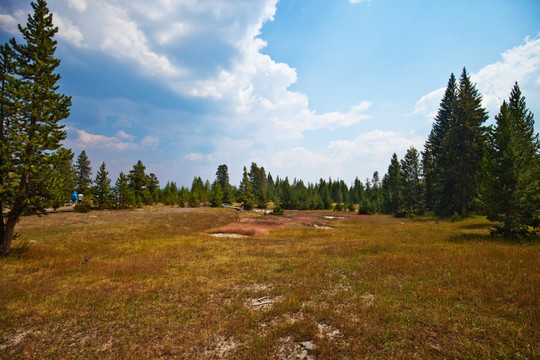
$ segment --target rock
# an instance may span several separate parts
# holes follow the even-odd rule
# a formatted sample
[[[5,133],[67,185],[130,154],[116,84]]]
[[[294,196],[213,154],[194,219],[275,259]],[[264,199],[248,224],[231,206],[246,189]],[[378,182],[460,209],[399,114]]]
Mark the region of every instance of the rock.
[[[315,345],[310,341],[305,341],[300,343],[302,347],[306,348],[305,349],[310,351],[314,349],[315,347]]]

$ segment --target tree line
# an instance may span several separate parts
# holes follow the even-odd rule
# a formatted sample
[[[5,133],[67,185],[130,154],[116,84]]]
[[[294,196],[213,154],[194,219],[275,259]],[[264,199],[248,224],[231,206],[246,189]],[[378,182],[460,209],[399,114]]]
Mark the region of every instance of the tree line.
[[[383,213],[401,217],[421,215],[428,211],[442,217],[466,217],[472,214],[482,214],[499,223],[494,232],[508,236],[529,234],[531,228],[539,227],[538,212],[540,205],[540,151],[539,136],[534,130],[534,115],[527,109],[525,98],[516,82],[508,99],[503,102],[492,126],[483,125],[488,118],[487,112],[482,106],[482,97],[464,69],[458,82],[452,73],[431,130],[422,152],[411,146],[401,160],[393,153],[387,171],[381,179],[378,172],[363,182],[356,178],[350,186],[342,180],[321,179],[316,183],[305,183],[301,180],[275,177],[252,161],[249,170],[244,166],[239,187],[230,184],[227,164],[219,165],[214,183],[195,177],[190,188],[179,187],[173,182],[168,182],[162,190],[155,175],[146,176],[141,161],[128,175],[126,198],[134,200],[116,203],[129,206],[159,202],[169,205],[189,206],[237,204],[246,209],[265,208],[271,203],[278,213],[281,209],[355,211],[361,214]],[[142,169],[140,187],[135,187],[133,178],[136,167]],[[95,188],[104,181],[97,175]],[[79,161],[76,169],[82,168]]]
[[[20,44],[14,37],[0,47],[0,255],[7,255],[15,235],[15,226],[23,214],[44,214],[49,207],[59,207],[74,189],[86,195],[88,202],[96,206],[126,208],[159,202],[170,205],[188,206],[238,204],[247,209],[258,207],[266,208],[271,201],[278,212],[283,209],[327,209],[357,211],[362,214],[383,213],[399,216],[413,216],[430,210],[439,216],[468,216],[474,213],[483,214],[491,220],[499,222],[496,232],[509,236],[529,234],[531,227],[539,227],[538,210],[540,206],[540,149],[538,133],[534,132],[534,117],[527,106],[517,82],[501,106],[494,126],[484,126],[488,116],[482,105],[482,98],[464,68],[459,81],[451,74],[431,131],[421,153],[412,146],[401,160],[394,154],[382,179],[376,171],[371,178],[361,182],[357,177],[350,186],[342,180],[322,179],[316,183],[305,183],[301,180],[275,177],[253,162],[248,170],[245,166],[239,187],[230,184],[227,165],[219,165],[214,183],[195,177],[189,189],[169,181],[162,189],[154,173],[146,174],[144,165],[139,160],[127,174],[120,173],[113,186],[103,161],[93,180],[89,161],[84,150],[73,163],[74,153],[61,145],[66,136],[65,127],[60,122],[70,116],[71,97],[59,92],[57,68],[61,61],[54,56],[57,44],[54,37],[58,30],[44,0],[31,3],[33,14],[28,14],[26,26],[17,25],[23,40]]]

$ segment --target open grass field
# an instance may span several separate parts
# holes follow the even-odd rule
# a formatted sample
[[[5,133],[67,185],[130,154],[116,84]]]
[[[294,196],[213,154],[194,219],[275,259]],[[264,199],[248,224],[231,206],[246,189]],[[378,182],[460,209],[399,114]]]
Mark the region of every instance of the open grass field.
[[[221,209],[177,209],[159,207],[139,210],[52,214],[45,217],[24,217],[17,229],[21,241],[29,241],[30,248],[0,259],[0,359],[364,359],[409,358],[528,359],[540,358],[540,245],[531,243],[511,243],[489,237],[489,223],[481,217],[455,223],[397,219],[389,217],[342,214],[345,218],[329,218],[337,213],[311,212],[287,212],[283,218]],[[251,235],[247,237],[209,236],[215,232]]]

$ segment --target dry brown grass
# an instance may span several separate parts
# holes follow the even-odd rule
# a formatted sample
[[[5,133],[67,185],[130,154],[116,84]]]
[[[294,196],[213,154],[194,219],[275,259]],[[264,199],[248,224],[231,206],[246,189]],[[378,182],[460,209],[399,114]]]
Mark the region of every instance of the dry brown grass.
[[[294,358],[318,359],[399,358],[540,358],[540,245],[532,243],[507,243],[489,238],[489,223],[480,218],[455,223],[394,219],[389,217],[346,215],[346,219],[325,219],[322,212],[290,212],[283,218],[238,213],[219,209],[150,208],[136,211],[91,212],[87,214],[65,213],[23,218],[18,229],[22,240],[30,241],[30,248],[16,256],[0,259],[0,358],[18,359],[41,358],[243,359]],[[243,232],[254,236],[246,238],[212,238],[210,232]],[[330,230],[316,229],[313,224],[332,226]]]

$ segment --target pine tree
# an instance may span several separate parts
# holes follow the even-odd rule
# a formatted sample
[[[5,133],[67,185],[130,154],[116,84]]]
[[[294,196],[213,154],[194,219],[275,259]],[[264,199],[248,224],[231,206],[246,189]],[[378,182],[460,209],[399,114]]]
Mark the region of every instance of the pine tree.
[[[453,72],[450,76],[446,90],[442,100],[431,131],[426,142],[424,152],[422,153],[423,173],[425,181],[425,200],[427,208],[431,210],[436,210],[437,213],[451,213],[451,203],[449,194],[454,193],[453,183],[447,181],[446,169],[443,165],[445,152],[446,139],[449,131],[455,122],[455,112],[454,108],[456,104],[457,92],[457,85]]]
[[[76,189],[78,193],[83,193],[83,194],[87,193],[92,183],[91,175],[92,173],[92,169],[90,165],[90,161],[87,156],[85,150],[82,150],[77,159],[76,165],[75,165],[77,177],[77,184]]]
[[[129,181],[127,176],[121,171],[115,183],[114,193],[117,203],[118,208],[124,208],[131,207],[135,205],[135,197],[129,186]]]
[[[323,209],[328,210],[332,208],[333,202],[332,200],[330,191],[327,183],[321,178],[319,182],[319,195],[321,199],[322,203]]]
[[[77,178],[75,168],[73,164],[73,154],[71,150],[62,148],[57,153],[60,159],[64,161],[57,161],[57,165],[53,170],[52,176],[47,181],[47,186],[51,191],[51,197],[47,206],[57,209],[65,203],[67,199],[69,199],[77,182]]]
[[[252,186],[254,199],[256,205],[261,208],[266,208],[267,202],[266,194],[267,190],[267,180],[265,171],[264,167],[259,168],[255,162],[252,162],[248,175]]]
[[[52,17],[44,0],[31,3],[34,13],[28,16],[26,27],[18,26],[24,40],[24,44],[19,44],[13,38],[0,49],[2,62],[1,97],[1,134],[0,187],[0,216],[1,220],[0,237],[0,255],[8,255],[15,232],[15,226],[22,213],[44,213],[44,208],[51,197],[48,181],[58,166],[66,161],[67,152],[58,152],[67,134],[59,122],[68,117],[71,98],[57,92],[60,75],[54,72],[61,62],[54,57],[57,42],[53,39],[59,28],[53,26]]]
[[[526,107],[525,100],[517,83],[513,87],[508,103],[504,101],[496,118],[496,127],[491,133],[488,152],[484,162],[484,167],[481,198],[485,212],[490,220],[502,222],[495,231],[507,236],[528,234],[528,229],[532,222],[535,211],[539,208],[540,180],[540,151],[539,134],[534,132],[534,116]]]
[[[383,189],[384,207],[385,212],[397,216],[402,216],[404,211],[403,192],[403,181],[400,162],[395,152],[391,159],[387,174],[384,176],[382,186]]]
[[[229,204],[234,204],[234,199],[230,183],[229,182],[229,178],[228,169],[227,165],[223,164],[218,166],[216,173],[216,182],[220,184],[223,194],[223,202]]]
[[[106,171],[106,165],[104,161],[98,171],[94,182],[95,184],[92,190],[96,204],[99,206],[105,207],[111,204],[111,179],[108,178],[108,171]]]
[[[145,167],[140,159],[133,167],[130,171],[128,175],[130,189],[133,191],[137,205],[139,205],[144,202],[144,190],[148,184],[148,177],[145,172],[146,167]]]
[[[371,187],[369,193],[369,201],[368,201],[370,208],[370,213],[380,213],[382,210],[383,199],[382,192],[382,188],[380,180],[378,171],[374,171],[371,182]]]
[[[239,200],[246,209],[249,210],[253,208],[255,203],[255,199],[254,197],[252,184],[249,178],[247,170],[244,165],[242,179],[239,188]]]
[[[464,68],[457,89],[457,94],[452,107],[452,113],[449,117],[448,129],[443,139],[440,152],[435,158],[435,168],[438,174],[436,180],[435,188],[434,207],[437,214],[444,215],[460,214],[462,216],[468,216],[473,206],[478,193],[478,177],[485,148],[485,129],[482,124],[488,119],[486,110],[481,106],[482,98]]]
[[[468,216],[474,205],[474,201],[478,192],[478,176],[485,150],[485,129],[482,124],[488,119],[487,111],[482,107],[482,98],[464,68],[459,83],[459,88],[455,108],[455,126],[451,128],[448,135],[449,149],[448,155],[452,159],[446,163],[451,165],[450,177],[455,183],[454,210],[462,216]]]
[[[296,207],[296,201],[292,186],[291,185],[287,177],[286,177],[284,181],[281,184],[281,191],[280,204],[283,209],[295,209]]]
[[[210,198],[210,202],[212,207],[216,207],[220,206],[223,202],[223,193],[221,185],[217,182],[214,182],[211,193]]]
[[[189,205],[192,207],[198,207],[203,200],[204,202],[205,192],[205,186],[201,178],[196,176],[192,182],[192,184],[189,199]]]
[[[421,214],[423,211],[423,186],[421,178],[421,169],[418,151],[414,147],[410,147],[407,151],[401,163],[401,167],[403,180],[403,198],[406,211],[413,214]]]

